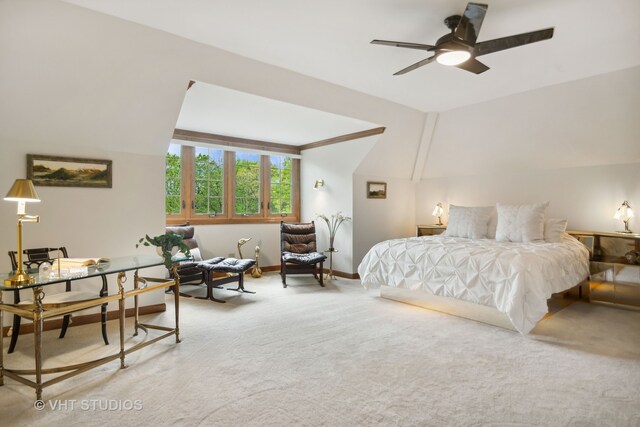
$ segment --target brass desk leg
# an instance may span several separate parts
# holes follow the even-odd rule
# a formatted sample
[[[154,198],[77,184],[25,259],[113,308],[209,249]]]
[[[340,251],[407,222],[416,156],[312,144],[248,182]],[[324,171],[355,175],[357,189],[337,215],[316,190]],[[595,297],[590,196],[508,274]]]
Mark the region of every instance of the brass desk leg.
[[[139,305],[138,294],[134,295],[134,332],[133,336],[137,336],[138,334],[139,322]],[[138,289],[139,288],[138,284],[139,282],[138,270],[135,270],[134,275],[134,289]]]
[[[124,284],[126,281],[126,275],[123,271],[118,274],[117,280],[118,290],[120,295],[120,299],[118,300],[119,310],[120,350],[121,369],[126,368],[125,361],[124,338],[125,314],[125,301]]]
[[[3,354],[4,350],[3,343],[2,329],[3,325],[3,311],[0,307],[0,386],[4,385],[4,377]],[[3,293],[0,290],[0,304],[2,304]]]
[[[174,298],[175,304],[174,302],[175,318],[175,326],[176,344],[181,342],[179,334],[179,306],[180,288],[180,284],[179,275],[177,271],[177,264],[172,265],[172,271],[174,279]]]
[[[43,322],[43,313],[42,300],[44,297],[44,293],[42,287],[34,287],[33,290],[35,304],[33,317],[35,349],[35,381],[36,399],[41,401],[42,397],[42,340]]]

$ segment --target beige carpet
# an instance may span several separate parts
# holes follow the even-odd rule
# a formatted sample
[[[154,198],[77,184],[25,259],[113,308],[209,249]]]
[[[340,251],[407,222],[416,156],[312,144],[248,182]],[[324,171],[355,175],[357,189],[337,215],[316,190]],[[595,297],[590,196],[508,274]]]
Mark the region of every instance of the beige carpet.
[[[0,389],[0,425],[89,425],[350,426],[359,425],[442,426],[511,425],[572,426],[640,426],[640,313],[578,302],[538,325],[529,338],[502,329],[386,300],[360,287],[357,281],[338,279],[321,288],[303,275],[290,281],[290,288],[282,289],[275,275],[247,281],[247,288],[259,291],[254,295],[217,291],[215,295],[228,299],[227,305],[182,297],[182,344],[167,339],[127,357],[129,367],[121,371],[116,361],[44,390],[47,406],[42,412],[33,409],[34,391],[8,378]],[[80,361],[106,352],[96,324],[70,328],[66,338],[58,341],[56,331],[45,332],[46,366]],[[20,339],[16,353],[4,359],[8,367],[27,366],[33,342],[27,334]],[[110,322],[111,352],[117,348],[117,323]],[[169,312],[146,318],[171,321]],[[108,409],[118,405],[128,407],[135,404],[142,410]]]

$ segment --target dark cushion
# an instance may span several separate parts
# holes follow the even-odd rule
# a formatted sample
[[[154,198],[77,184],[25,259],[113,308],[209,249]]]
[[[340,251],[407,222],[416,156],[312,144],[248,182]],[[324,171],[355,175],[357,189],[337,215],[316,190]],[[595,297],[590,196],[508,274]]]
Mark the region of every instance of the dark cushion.
[[[245,272],[255,264],[255,260],[251,259],[246,259],[226,258],[219,257],[204,261],[198,263],[198,267],[204,270],[221,272],[240,273]]]
[[[194,239],[195,230],[193,226],[166,226],[166,232],[171,232],[182,235],[184,243],[191,249],[197,248],[198,244],[195,238]]]
[[[317,251],[316,242],[315,226],[314,222],[308,223],[289,223],[281,222],[281,251],[302,254],[312,253]]]
[[[283,252],[282,257],[283,261],[288,262],[299,264],[315,264],[325,260],[327,257],[323,254],[318,252],[314,252],[302,254],[293,253],[289,252]]]

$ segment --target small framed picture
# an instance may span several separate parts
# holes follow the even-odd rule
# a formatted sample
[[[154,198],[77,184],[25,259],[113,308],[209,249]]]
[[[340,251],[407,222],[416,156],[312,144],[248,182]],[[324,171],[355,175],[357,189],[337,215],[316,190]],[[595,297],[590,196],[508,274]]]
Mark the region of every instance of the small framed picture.
[[[112,160],[102,160],[78,158],[38,155],[27,154],[27,178],[32,180],[35,186],[85,187],[112,188]]]
[[[384,182],[377,182],[367,181],[367,198],[382,199],[386,199],[387,195],[387,184]]]

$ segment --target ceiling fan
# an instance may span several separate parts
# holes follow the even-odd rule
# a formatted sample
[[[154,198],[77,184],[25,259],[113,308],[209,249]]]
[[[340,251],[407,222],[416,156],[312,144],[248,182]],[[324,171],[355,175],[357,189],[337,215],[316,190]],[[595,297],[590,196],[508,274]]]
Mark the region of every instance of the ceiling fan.
[[[477,74],[487,71],[489,67],[477,60],[476,57],[552,38],[554,31],[553,27],[476,43],[488,6],[487,4],[468,3],[463,15],[455,15],[447,17],[444,22],[451,32],[438,39],[435,45],[402,42],[383,40],[374,40],[370,43],[435,52],[434,55],[418,62],[395,73],[394,75],[401,75],[435,61],[441,64],[452,66]]]

